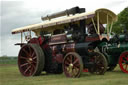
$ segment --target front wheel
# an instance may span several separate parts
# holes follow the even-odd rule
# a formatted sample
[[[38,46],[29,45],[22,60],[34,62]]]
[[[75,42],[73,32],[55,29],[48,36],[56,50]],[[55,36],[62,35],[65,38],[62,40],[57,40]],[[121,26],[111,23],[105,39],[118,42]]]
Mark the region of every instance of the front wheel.
[[[66,76],[67,77],[71,77],[76,78],[74,77],[79,77],[83,70],[83,62],[81,58],[81,56],[74,52],[69,52],[71,53],[68,53],[65,57],[63,61],[63,71]]]

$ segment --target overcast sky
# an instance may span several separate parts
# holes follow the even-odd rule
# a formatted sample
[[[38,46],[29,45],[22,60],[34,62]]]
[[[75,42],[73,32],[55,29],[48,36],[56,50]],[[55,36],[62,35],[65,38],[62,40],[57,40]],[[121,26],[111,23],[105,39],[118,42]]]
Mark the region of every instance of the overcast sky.
[[[32,24],[34,24],[42,22],[40,18],[41,16],[45,16],[45,15],[60,11],[71,8],[75,6],[77,6],[81,7],[86,8],[86,12],[89,12],[94,10],[98,8],[107,8],[111,10],[117,14],[121,11],[126,7],[128,6],[128,0],[0,0],[0,9],[1,7],[0,14],[0,21],[1,19],[0,28],[0,56],[4,55],[11,56],[17,56],[20,49],[20,47],[18,46],[14,46],[14,44],[20,42],[20,36],[19,34],[13,35],[11,34],[11,30],[16,28]]]

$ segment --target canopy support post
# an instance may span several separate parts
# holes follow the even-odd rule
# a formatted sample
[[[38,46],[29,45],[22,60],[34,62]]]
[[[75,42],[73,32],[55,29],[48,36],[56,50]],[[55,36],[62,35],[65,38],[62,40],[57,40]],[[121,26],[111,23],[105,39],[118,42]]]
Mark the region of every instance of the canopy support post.
[[[109,21],[108,18],[108,13],[107,15],[107,35],[109,35],[109,23],[108,25]]]
[[[97,26],[98,34],[100,34],[99,23],[99,12],[97,12]]]
[[[90,19],[92,20],[96,33],[98,33],[96,27],[95,22],[94,24],[94,19],[92,18]]]
[[[30,40],[31,38],[31,29],[30,31]]]
[[[21,43],[23,43],[23,33],[21,31]]]
[[[110,29],[110,34],[112,31],[113,21],[112,21]]]

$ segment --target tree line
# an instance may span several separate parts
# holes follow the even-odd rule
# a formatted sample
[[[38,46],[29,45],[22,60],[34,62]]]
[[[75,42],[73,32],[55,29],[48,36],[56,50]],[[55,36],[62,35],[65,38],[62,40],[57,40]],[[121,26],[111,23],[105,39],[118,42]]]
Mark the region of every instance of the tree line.
[[[125,9],[118,14],[118,21],[113,24],[113,30],[112,31],[118,34],[119,34],[123,33],[127,31],[128,33],[128,7],[125,8]]]

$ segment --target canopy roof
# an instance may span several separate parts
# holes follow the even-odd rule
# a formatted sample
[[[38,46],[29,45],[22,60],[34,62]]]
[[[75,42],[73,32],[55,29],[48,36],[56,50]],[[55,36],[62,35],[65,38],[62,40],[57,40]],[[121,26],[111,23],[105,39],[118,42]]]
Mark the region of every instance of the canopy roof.
[[[53,19],[49,21],[44,21],[41,23],[31,25],[19,28],[14,29],[12,30],[12,34],[14,34],[27,31],[32,31],[36,32],[44,29],[46,30],[50,30],[51,28],[49,27],[53,26],[57,26],[72,22],[73,22],[81,20],[86,19],[86,24],[89,24],[91,22],[91,18],[93,18],[95,22],[96,20],[97,22],[97,14],[99,15],[99,19],[100,23],[105,24],[108,22],[111,23],[111,22],[115,22],[117,19],[117,18],[116,14],[111,11],[107,9],[101,8],[102,9],[98,9],[92,12],[87,13],[83,13],[72,15],[59,18]]]

